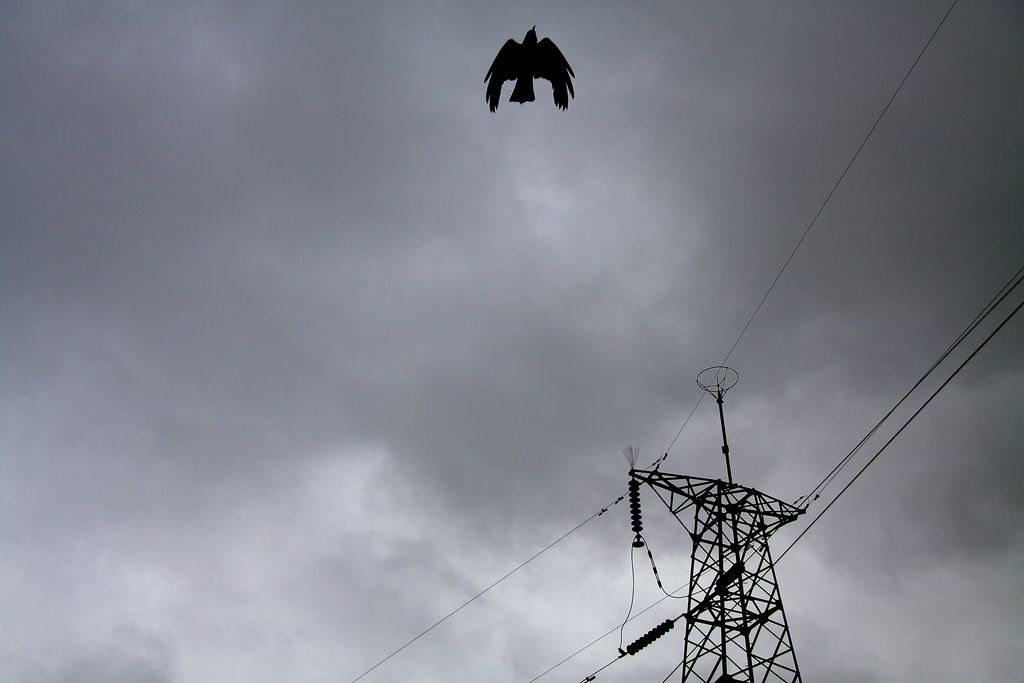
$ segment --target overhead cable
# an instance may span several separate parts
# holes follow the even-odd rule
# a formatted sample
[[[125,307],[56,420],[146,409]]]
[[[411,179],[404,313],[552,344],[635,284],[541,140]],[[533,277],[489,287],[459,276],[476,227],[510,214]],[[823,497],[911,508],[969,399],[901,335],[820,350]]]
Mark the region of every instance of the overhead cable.
[[[893,102],[898,95],[958,1],[954,0],[949,7],[908,70],[894,91],[840,175],[812,218],[805,230],[767,289],[735,341],[719,365],[724,366],[740,341],[800,247],[840,185]]]
[[[545,552],[594,519],[604,514],[611,507],[623,500],[624,496],[620,496],[601,509],[585,519],[508,572],[496,580],[409,640],[351,681],[351,683],[355,683],[364,677],[457,613],[465,607],[510,577]]]
[[[867,462],[842,489],[815,517],[778,557],[777,562],[783,558],[789,551],[814,525],[878,458],[887,448],[951,381],[1012,318],[1024,305],[1022,300],[1003,320],[951,374],[904,423]]]
[[[990,300],[960,334],[932,364],[917,381],[837,464],[832,469],[811,491],[797,499],[793,504],[798,505],[814,502],[819,499],[825,490],[860,449],[877,431],[881,426],[939,366],[977,327],[1012,291],[1024,281],[1024,266],[1022,266]]]

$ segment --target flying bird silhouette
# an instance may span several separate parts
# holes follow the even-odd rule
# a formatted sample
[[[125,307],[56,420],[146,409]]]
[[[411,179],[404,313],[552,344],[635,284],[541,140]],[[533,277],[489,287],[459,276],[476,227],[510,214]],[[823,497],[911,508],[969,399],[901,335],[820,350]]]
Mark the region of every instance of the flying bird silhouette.
[[[499,104],[503,83],[508,80],[517,80],[509,101],[522,103],[535,101],[533,83],[534,78],[543,78],[551,82],[554,102],[559,109],[567,109],[569,96],[575,97],[571,77],[575,77],[573,70],[555,44],[548,37],[538,41],[535,26],[526,33],[523,43],[519,43],[512,39],[507,40],[498,53],[484,79],[487,83],[486,98],[491,112],[495,112]]]

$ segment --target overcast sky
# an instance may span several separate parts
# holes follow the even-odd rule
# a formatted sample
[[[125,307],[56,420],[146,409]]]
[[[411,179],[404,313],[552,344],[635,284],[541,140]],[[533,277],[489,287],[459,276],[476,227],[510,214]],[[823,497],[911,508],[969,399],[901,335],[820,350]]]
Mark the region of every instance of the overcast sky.
[[[627,475],[621,447],[639,446],[644,464],[666,450],[699,396],[695,374],[719,362],[947,8],[947,0],[884,2],[437,2],[4,2],[0,8],[0,616],[0,680],[16,683],[345,683],[623,492]],[[725,403],[736,480],[789,501],[810,489],[900,397],[1024,261],[1024,7],[1016,0],[964,0],[955,8],[729,359],[741,377]],[[1024,625],[1024,321],[1015,317],[777,566],[797,657],[807,681],[1021,681]],[[526,682],[622,620],[630,603],[630,520],[618,504],[362,680]],[[557,43],[576,72],[576,97],[562,113],[540,80],[535,103],[486,109],[483,76],[502,43],[534,26]],[[724,477],[714,403],[706,402],[678,437],[663,470]],[[663,579],[673,588],[687,580],[689,540],[648,490],[644,516]],[[682,657],[681,629],[600,674],[599,681],[660,681]],[[605,639],[542,680],[578,681],[616,655],[617,637]],[[666,601],[626,627],[627,642],[684,608]],[[644,554],[637,556],[637,607],[660,596]],[[928,395],[921,392],[853,462],[858,468]],[[776,536],[776,553],[806,524],[807,517]]]

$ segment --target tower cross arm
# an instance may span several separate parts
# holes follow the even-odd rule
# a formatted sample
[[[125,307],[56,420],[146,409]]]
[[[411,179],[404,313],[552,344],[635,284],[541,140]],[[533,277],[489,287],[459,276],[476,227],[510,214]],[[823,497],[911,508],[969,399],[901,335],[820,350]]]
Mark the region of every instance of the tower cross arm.
[[[691,507],[703,508],[720,507],[752,527],[749,532],[758,536],[771,535],[776,529],[794,520],[806,510],[752,488],[730,483],[722,480],[663,472],[657,469],[646,470],[634,470],[633,475],[639,481],[652,487],[675,517],[689,529],[679,514]]]

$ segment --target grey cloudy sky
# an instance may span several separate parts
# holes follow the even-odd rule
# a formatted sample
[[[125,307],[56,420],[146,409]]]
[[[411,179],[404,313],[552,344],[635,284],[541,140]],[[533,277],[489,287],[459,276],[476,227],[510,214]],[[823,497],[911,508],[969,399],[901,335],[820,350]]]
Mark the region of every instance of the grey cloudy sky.
[[[621,447],[639,445],[644,462],[666,449],[699,395],[693,376],[720,361],[866,132],[947,8],[947,2],[438,2],[418,3],[5,2],[0,10],[0,621],[0,680],[18,683],[346,682],[618,495],[627,480]],[[813,486],[918,377],[1024,261],[1024,9],[1014,0],[969,0],[958,4],[731,357],[742,378],[726,402],[737,479],[790,501]],[[1021,681],[1024,554],[1024,325],[1015,318],[778,566],[798,659],[807,681]],[[527,681],[622,620],[630,600],[629,525],[622,505],[596,519],[364,679],[371,681]],[[536,103],[487,111],[482,78],[501,42],[534,26],[559,45],[576,72],[576,99],[560,113],[541,82]],[[665,470],[721,477],[714,405],[702,404],[674,445]],[[650,496],[645,513],[662,574],[672,586],[685,581],[689,543]],[[681,657],[681,640],[670,637],[601,674],[601,681],[661,680]],[[578,681],[616,654],[610,637],[544,679]],[[664,603],[627,627],[627,641],[681,610]],[[638,606],[659,597],[648,567],[638,562]],[[854,463],[861,466],[898,424],[892,424]]]

